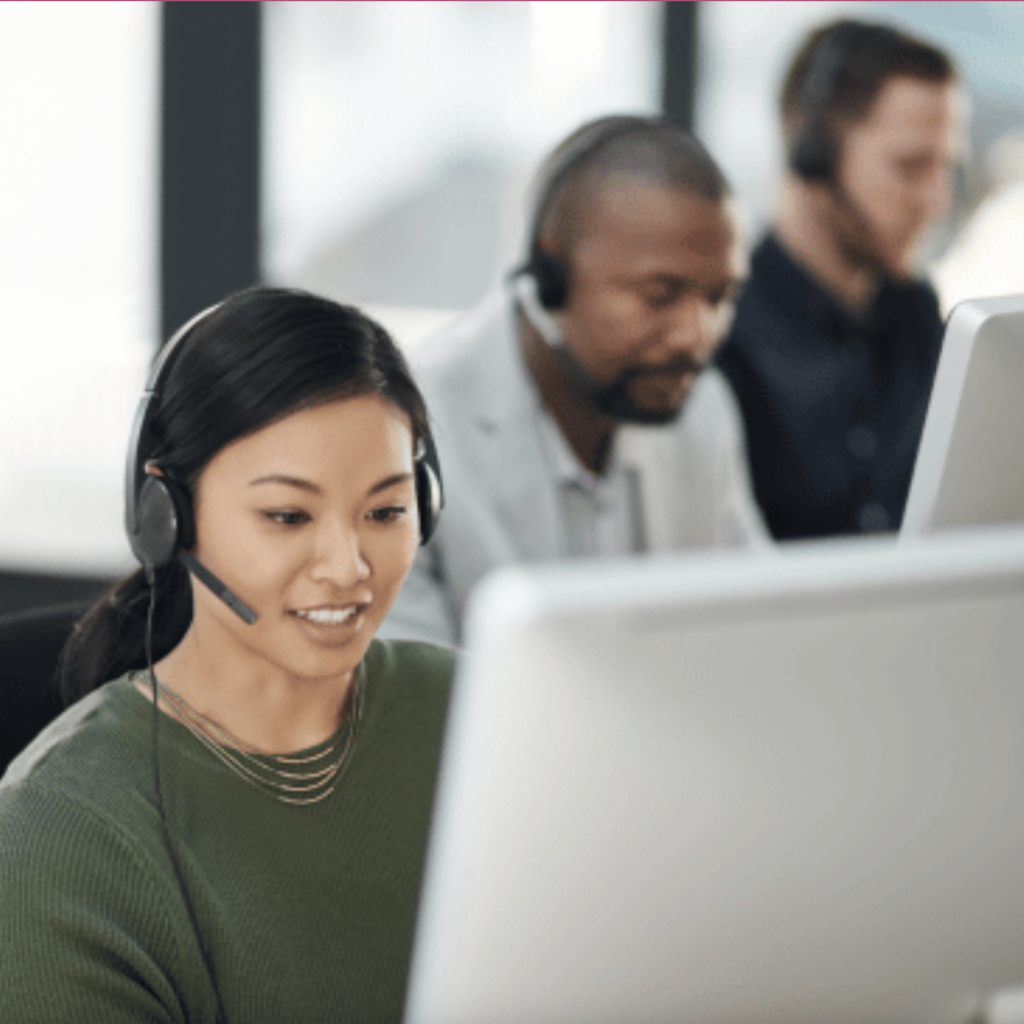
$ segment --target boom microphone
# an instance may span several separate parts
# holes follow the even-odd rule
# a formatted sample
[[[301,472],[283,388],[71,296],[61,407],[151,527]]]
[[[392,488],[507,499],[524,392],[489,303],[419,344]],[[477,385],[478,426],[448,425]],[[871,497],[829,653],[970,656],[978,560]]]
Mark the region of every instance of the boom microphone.
[[[201,582],[245,622],[250,625],[256,623],[257,617],[255,611],[246,604],[215,575],[200,562],[187,549],[179,548],[176,555],[179,561]]]

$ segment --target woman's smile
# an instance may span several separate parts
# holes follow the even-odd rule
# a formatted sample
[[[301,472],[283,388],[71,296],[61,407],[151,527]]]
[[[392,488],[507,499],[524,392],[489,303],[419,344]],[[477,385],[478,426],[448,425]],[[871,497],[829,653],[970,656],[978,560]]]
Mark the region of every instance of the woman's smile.
[[[366,622],[365,611],[369,604],[350,604],[343,606],[324,606],[292,611],[288,613],[294,618],[306,638],[317,644],[330,647],[346,645],[362,631]]]

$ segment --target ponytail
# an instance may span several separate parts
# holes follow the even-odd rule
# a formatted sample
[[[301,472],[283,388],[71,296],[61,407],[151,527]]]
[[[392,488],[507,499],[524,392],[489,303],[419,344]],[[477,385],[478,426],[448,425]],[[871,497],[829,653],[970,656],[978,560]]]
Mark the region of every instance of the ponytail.
[[[143,668],[147,665],[146,635],[150,593],[143,570],[139,569],[117,584],[95,603],[76,624],[62,651],[59,666],[60,687],[65,704],[70,705],[106,682],[115,679],[130,670]],[[175,562],[157,571],[155,580],[156,594],[152,643],[154,662],[164,657],[181,641],[192,620],[192,596],[188,573],[179,563]]]

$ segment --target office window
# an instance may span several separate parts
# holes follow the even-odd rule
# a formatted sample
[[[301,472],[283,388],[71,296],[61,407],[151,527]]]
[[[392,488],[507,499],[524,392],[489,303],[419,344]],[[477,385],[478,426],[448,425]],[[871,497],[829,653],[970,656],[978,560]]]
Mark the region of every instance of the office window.
[[[130,563],[122,528],[123,464],[132,412],[154,347],[156,231],[156,106],[159,3],[27,3],[0,4],[0,272],[0,570],[42,571],[69,574],[109,574]]]
[[[546,151],[583,120],[609,112],[655,112],[659,101],[660,4],[621,2],[416,2],[331,4],[268,3],[265,13],[265,77],[264,272],[268,280],[305,287],[369,307],[407,344],[450,312],[472,306],[521,252],[525,195],[530,176]]]

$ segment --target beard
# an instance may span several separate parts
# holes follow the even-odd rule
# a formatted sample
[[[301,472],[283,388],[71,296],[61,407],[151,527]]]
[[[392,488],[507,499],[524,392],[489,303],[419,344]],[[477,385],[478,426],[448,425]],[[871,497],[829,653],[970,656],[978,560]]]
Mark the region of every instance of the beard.
[[[894,246],[874,224],[865,209],[836,183],[832,190],[837,209],[833,224],[838,247],[846,261],[859,269],[897,280],[912,277],[912,262],[909,255],[912,249],[912,240],[901,246]]]
[[[590,398],[595,407],[604,414],[619,421],[641,425],[656,426],[668,425],[676,421],[680,416],[693,383],[708,364],[691,356],[684,354],[668,363],[655,367],[630,367],[608,384],[591,389]],[[648,380],[655,380],[666,377],[681,377],[687,374],[692,375],[691,385],[677,402],[660,407],[639,402],[634,397],[633,392],[636,385]]]

